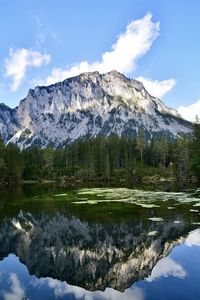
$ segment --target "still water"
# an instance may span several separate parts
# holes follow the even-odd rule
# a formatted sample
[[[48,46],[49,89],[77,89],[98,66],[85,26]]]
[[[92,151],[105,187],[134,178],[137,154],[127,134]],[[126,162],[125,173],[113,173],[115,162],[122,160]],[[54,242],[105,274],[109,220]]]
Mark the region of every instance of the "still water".
[[[92,300],[109,299],[113,300],[178,299],[200,299],[200,189],[175,192],[154,190],[118,188],[82,188],[78,189],[56,188],[33,186],[26,186],[22,189],[0,192],[0,299],[10,300],[33,299],[77,299]]]

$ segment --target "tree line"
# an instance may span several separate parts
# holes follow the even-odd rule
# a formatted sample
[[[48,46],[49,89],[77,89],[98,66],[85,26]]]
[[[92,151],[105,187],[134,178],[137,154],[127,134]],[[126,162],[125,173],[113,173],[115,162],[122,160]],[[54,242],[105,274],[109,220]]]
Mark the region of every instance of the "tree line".
[[[171,177],[177,180],[189,180],[192,178],[200,179],[200,124],[196,123],[194,126],[193,134],[189,136],[182,136],[174,140],[163,136],[161,138],[146,140],[144,132],[140,131],[135,139],[124,137],[119,137],[115,135],[108,137],[99,136],[95,138],[83,140],[79,140],[63,148],[54,149],[49,146],[44,149],[33,147],[24,150],[20,150],[17,145],[11,144],[5,145],[0,137],[0,182],[20,182],[23,180],[66,180],[70,179],[91,180],[135,180],[139,180],[145,176],[150,176],[157,175],[167,177]]]

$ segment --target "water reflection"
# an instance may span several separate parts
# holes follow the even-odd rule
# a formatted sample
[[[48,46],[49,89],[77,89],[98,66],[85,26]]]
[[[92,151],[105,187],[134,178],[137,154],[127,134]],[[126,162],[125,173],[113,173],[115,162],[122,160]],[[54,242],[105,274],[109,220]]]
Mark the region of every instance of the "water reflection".
[[[183,241],[185,236],[194,226],[185,222],[177,223],[172,221],[168,222],[146,222],[148,221],[115,224],[113,223],[90,223],[85,221],[81,221],[78,218],[57,213],[50,217],[44,213],[34,216],[29,213],[23,213],[22,210],[16,218],[5,218],[1,228],[0,241],[1,245],[0,256],[2,259],[10,253],[16,254],[23,263],[27,266],[30,273],[40,277],[50,277],[65,281],[73,285],[79,286],[91,291],[100,290],[105,290],[107,286],[120,291],[123,291],[132,285],[134,282],[149,276],[149,281],[159,275],[156,269],[150,277],[151,271],[158,261],[169,254],[172,248]],[[167,269],[161,272],[167,272],[170,274],[178,274],[183,276],[184,271],[171,261],[167,261]],[[164,268],[166,261],[160,260],[158,267]],[[157,235],[150,235],[149,232],[157,232]],[[191,243],[191,238],[187,237],[187,243]]]
[[[153,269],[151,274],[146,280],[149,282],[151,282],[161,277],[166,277],[171,276],[183,279],[185,278],[187,274],[183,267],[172,259],[168,257],[165,257],[159,261]]]
[[[200,294],[200,290],[197,283],[199,278],[197,273],[192,269],[188,267],[186,272],[185,267],[181,265],[183,264],[187,265],[188,255],[181,259],[179,254],[177,259],[177,252],[184,252],[184,248],[189,249],[189,257],[193,257],[195,252],[189,241],[193,240],[194,235],[195,237],[195,246],[200,254],[200,230],[196,230],[189,234],[182,246],[176,246],[172,253],[171,257],[162,258],[154,267],[150,276],[144,281],[135,284],[123,292],[118,291],[111,288],[106,288],[105,291],[89,291],[81,287],[70,285],[67,283],[49,277],[43,278],[38,278],[34,275],[30,275],[26,266],[20,262],[18,257],[12,254],[9,255],[0,262],[0,299],[8,300],[31,299],[62,299],[105,300],[132,300],[155,299],[177,299],[176,286],[177,286],[180,299],[198,299]],[[174,282],[173,278],[177,278],[177,280],[186,280],[187,278],[191,279],[183,283],[186,288],[179,289],[178,281]],[[166,289],[163,288],[162,283],[162,279],[166,279],[168,277],[171,289],[170,291],[169,286],[165,280]],[[200,267],[200,263],[196,260],[196,271],[198,271]],[[159,290],[159,294],[155,292]],[[169,293],[173,291],[173,295]]]
[[[183,193],[149,192],[140,190],[97,188],[93,189],[67,190],[38,194],[37,190],[28,195],[13,197],[10,202],[8,196],[0,201],[0,299],[8,300],[35,299],[80,299],[89,300],[112,299],[132,300],[181,299],[200,299],[200,247],[199,196],[195,194]]]
[[[8,276],[8,281],[7,279],[9,286],[10,284],[10,288],[11,289],[7,290],[6,289],[2,291],[2,295],[5,300],[11,299],[15,300],[16,299],[24,299],[25,297],[25,291],[21,284],[19,279],[16,273],[10,273]],[[2,275],[3,277],[3,274]]]
[[[70,285],[65,282],[62,282],[56,279],[48,278],[41,278],[39,279],[35,276],[30,276],[27,271],[26,267],[20,263],[18,258],[13,255],[9,255],[3,262],[6,271],[10,260],[18,271],[17,273],[10,273],[6,274],[6,272],[2,273],[2,276],[5,276],[6,280],[4,282],[0,281],[0,299],[8,300],[31,299],[74,299],[95,300],[102,299],[106,300],[111,299],[122,300],[120,299],[133,300],[140,300],[144,299],[143,293],[141,289],[137,287],[133,287],[129,289],[122,293],[111,288],[107,288],[104,292],[102,291],[97,291],[91,292],[79,287]],[[2,262],[0,262],[0,266],[2,269]]]
[[[200,248],[200,229],[198,229],[190,233],[188,237],[186,238],[185,243],[188,246],[199,246]]]

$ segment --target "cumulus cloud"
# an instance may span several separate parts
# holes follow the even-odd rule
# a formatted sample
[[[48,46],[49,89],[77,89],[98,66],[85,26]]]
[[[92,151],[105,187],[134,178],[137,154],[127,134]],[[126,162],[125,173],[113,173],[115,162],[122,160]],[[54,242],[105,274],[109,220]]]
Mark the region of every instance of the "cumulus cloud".
[[[4,300],[17,300],[25,298],[25,293],[17,276],[15,273],[11,273],[9,277],[10,291],[3,291],[3,294]]]
[[[43,81],[39,83],[41,84],[48,85],[65,79],[79,74],[84,72],[97,71],[104,73],[112,70],[116,70],[123,73],[127,74],[135,70],[136,66],[137,60],[146,53],[150,49],[152,44],[159,34],[160,28],[160,22],[152,22],[152,16],[149,12],[147,15],[140,19],[131,22],[127,27],[124,33],[120,34],[116,42],[112,47],[111,51],[108,51],[103,54],[100,61],[90,63],[86,61],[81,62],[72,66],[72,67],[64,69],[60,68],[54,68],[51,74]]]
[[[144,300],[144,296],[141,288],[135,287],[134,286],[126,290],[122,293],[118,291],[111,288],[106,288],[105,291],[93,291],[95,292],[88,291],[80,287],[67,284],[66,282],[62,282],[56,279],[48,278],[35,279],[37,278],[33,279],[32,280],[32,285],[35,287],[39,287],[40,289],[43,285],[47,285],[54,292],[55,298],[65,297],[68,295],[72,295],[77,299],[92,300],[96,300],[100,299],[105,300],[113,299],[118,300],[124,299],[129,300]]]
[[[11,87],[11,91],[16,91],[22,82],[26,74],[28,68],[33,67],[39,67],[45,64],[48,64],[51,58],[49,54],[41,54],[40,52],[29,49],[22,48],[15,50],[12,48],[10,48],[9,53],[9,57],[5,59],[5,75],[6,77],[10,77],[12,81]]]
[[[185,244],[188,246],[199,246],[200,248],[200,229],[198,229],[194,231],[189,234],[185,241]]]
[[[162,277],[166,277],[171,276],[176,277],[182,279],[187,275],[186,272],[181,265],[177,263],[170,258],[167,257],[160,260],[153,269],[151,274],[146,280],[149,282],[151,282]]]
[[[140,81],[141,81],[148,92],[155,97],[161,98],[167,93],[175,86],[176,82],[174,79],[170,79],[161,81],[156,80],[152,80],[141,76],[136,79]]]
[[[180,106],[178,109],[179,114],[181,114],[183,118],[187,119],[188,120],[193,122],[196,121],[196,117],[200,118],[200,100],[197,101],[197,102],[188,106]]]

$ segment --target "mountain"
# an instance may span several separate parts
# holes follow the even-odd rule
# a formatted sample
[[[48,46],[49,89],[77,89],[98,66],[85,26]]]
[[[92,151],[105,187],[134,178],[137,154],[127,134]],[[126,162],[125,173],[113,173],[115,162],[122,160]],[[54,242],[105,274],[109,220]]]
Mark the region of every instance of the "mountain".
[[[150,95],[141,82],[127,78],[117,71],[112,71],[105,74],[100,74],[97,72],[84,73],[80,75],[49,86],[39,86],[34,89],[30,89],[26,98],[20,101],[19,106],[14,109],[10,108],[0,103],[0,131],[5,142],[10,142],[17,143],[22,149],[34,145],[44,147],[50,144],[55,147],[62,146],[67,143],[70,143],[78,139],[93,137],[99,135],[108,136],[114,134],[121,136],[135,137],[140,129],[144,131],[147,138],[156,137],[164,134],[172,137],[176,137],[183,133],[187,134],[191,132],[192,124],[180,117],[176,110],[167,107],[161,100]]]

